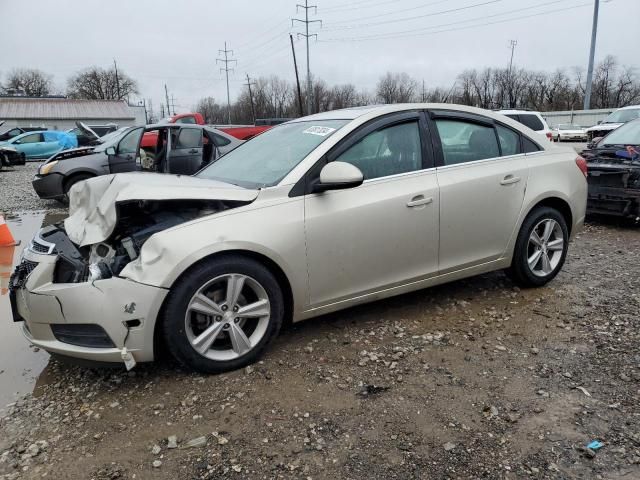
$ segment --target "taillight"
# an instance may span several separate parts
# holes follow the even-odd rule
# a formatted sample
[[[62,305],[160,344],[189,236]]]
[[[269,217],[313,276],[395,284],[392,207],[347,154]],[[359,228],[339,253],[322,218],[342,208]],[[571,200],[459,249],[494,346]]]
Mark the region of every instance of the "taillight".
[[[551,132],[547,132],[546,135],[549,140],[549,141],[553,141],[552,134]]]
[[[588,172],[587,161],[581,156],[577,156],[575,160],[575,162],[578,167],[583,174],[584,174],[585,178],[588,176]]]

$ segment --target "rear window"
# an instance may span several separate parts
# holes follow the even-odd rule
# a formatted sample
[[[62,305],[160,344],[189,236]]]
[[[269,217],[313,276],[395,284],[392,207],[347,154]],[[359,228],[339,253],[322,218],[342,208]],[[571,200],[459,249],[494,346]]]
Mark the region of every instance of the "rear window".
[[[532,114],[519,114],[519,119],[520,123],[521,123],[535,131],[544,130],[544,126],[540,119],[536,115]]]

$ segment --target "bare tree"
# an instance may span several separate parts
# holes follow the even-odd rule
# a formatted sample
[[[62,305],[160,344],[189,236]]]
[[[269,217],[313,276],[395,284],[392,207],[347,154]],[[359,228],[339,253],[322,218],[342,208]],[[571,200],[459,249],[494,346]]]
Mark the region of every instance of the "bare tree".
[[[394,74],[387,72],[379,81],[377,85],[376,92],[378,99],[385,104],[411,102],[417,89],[417,82],[404,72]]]
[[[226,113],[226,108],[217,103],[213,97],[204,97],[196,104],[195,110],[203,115],[206,124],[222,124],[226,123],[227,116]]]
[[[40,97],[50,95],[53,89],[52,76],[45,73],[40,70],[34,69],[14,69],[7,75],[7,79],[1,89],[6,94],[13,94],[24,95],[32,97]]]
[[[94,66],[79,72],[70,78],[68,82],[67,95],[72,98],[85,99],[120,100],[126,99],[130,95],[138,93],[137,82],[120,70],[116,72],[115,68],[106,70],[99,67]]]

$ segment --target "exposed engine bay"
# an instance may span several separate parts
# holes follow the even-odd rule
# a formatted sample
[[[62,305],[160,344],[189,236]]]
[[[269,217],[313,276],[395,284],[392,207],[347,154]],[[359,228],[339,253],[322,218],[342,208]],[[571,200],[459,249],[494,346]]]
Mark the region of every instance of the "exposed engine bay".
[[[118,221],[110,237],[102,242],[85,246],[79,246],[71,241],[66,232],[63,224],[52,225],[41,230],[40,237],[44,242],[55,245],[54,251],[58,256],[53,278],[53,283],[75,283],[98,280],[118,276],[125,266],[137,258],[143,245],[153,234],[192,220],[241,206],[251,202],[222,200],[182,200],[140,200],[124,202],[117,205]]]
[[[587,209],[589,213],[612,215],[634,219],[640,219],[640,159],[635,156],[628,158],[622,157],[620,152],[601,152],[597,155],[586,157],[588,164],[588,180],[589,188]]]

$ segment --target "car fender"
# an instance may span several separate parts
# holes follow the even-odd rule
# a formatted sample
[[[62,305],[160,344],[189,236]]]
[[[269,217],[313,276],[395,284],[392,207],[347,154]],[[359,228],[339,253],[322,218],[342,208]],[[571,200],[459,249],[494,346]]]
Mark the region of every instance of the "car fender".
[[[242,252],[265,257],[276,265],[285,275],[290,285],[297,311],[308,305],[307,270],[304,225],[304,201],[302,196],[269,205],[230,210],[192,221],[152,235],[144,244],[137,259],[127,265],[119,275],[138,282],[169,289],[191,266],[209,257],[227,252]]]

